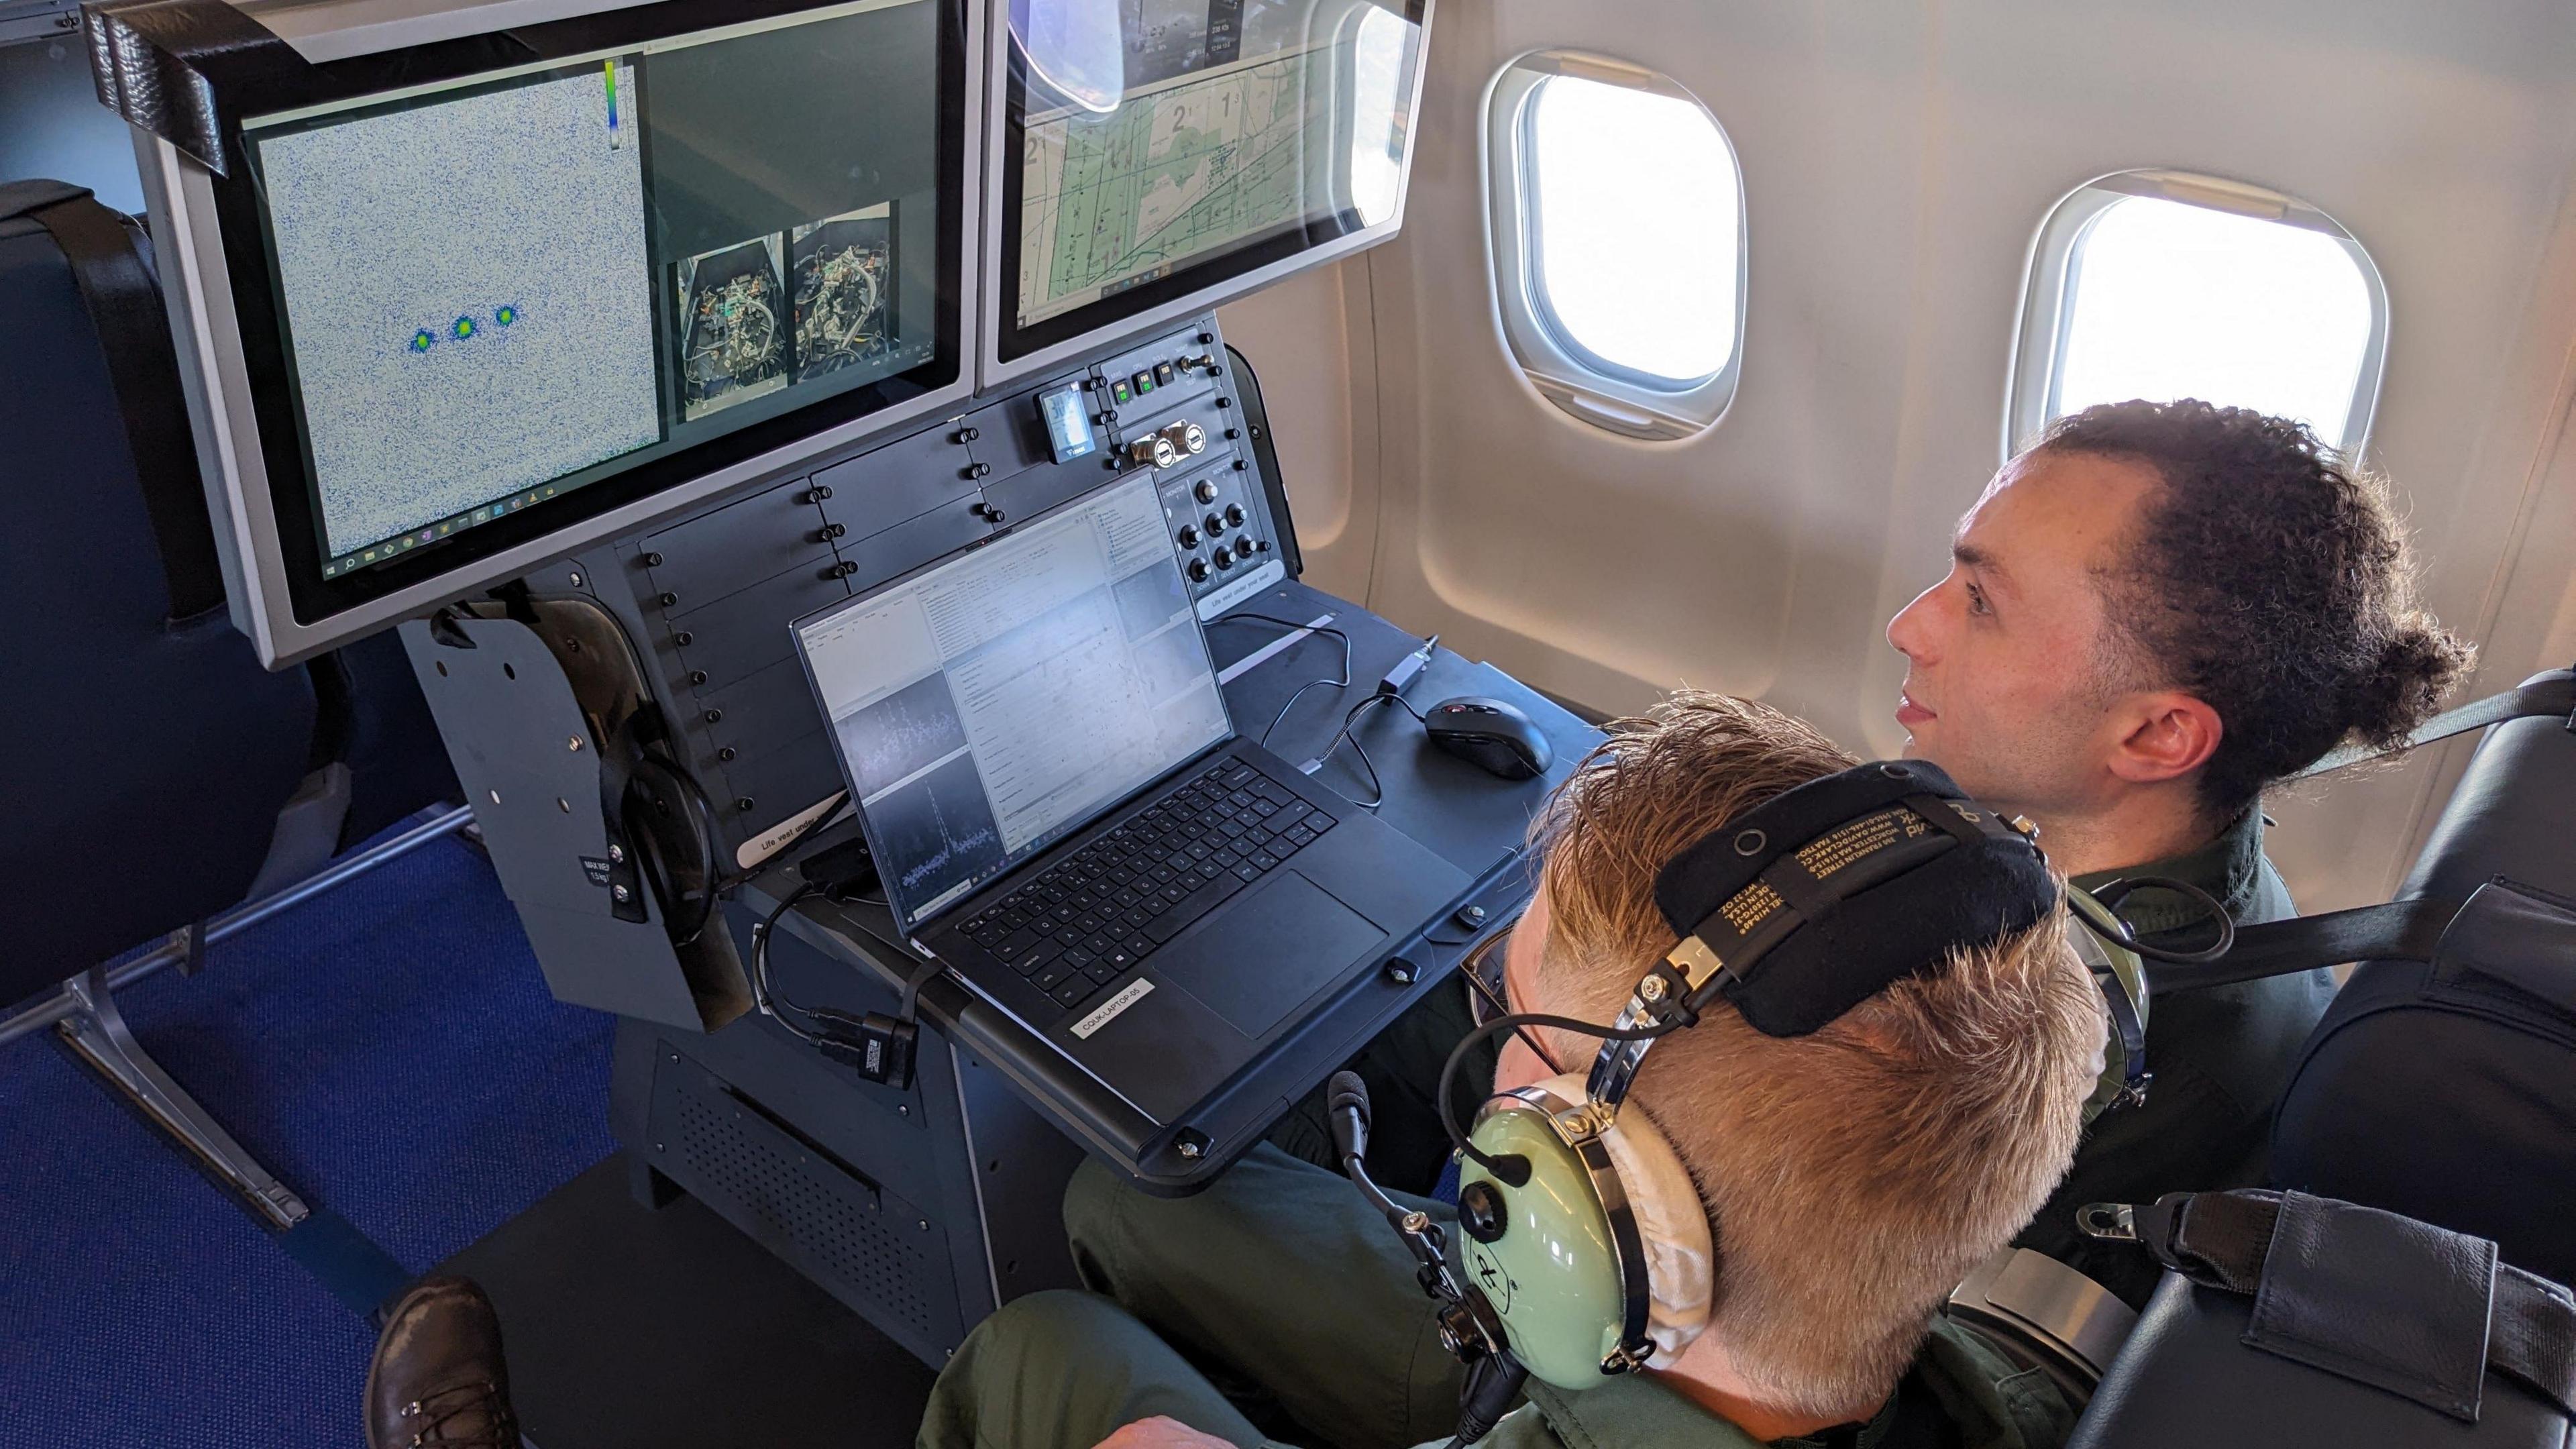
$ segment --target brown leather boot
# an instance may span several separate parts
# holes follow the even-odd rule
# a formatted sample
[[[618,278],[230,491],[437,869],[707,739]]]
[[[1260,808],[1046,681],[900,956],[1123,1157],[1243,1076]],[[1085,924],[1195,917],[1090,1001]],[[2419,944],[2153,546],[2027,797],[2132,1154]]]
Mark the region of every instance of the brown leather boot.
[[[367,1441],[371,1449],[410,1449],[414,1446],[438,1446],[442,1449],[520,1449],[520,1432],[509,1399],[500,1328],[494,1307],[479,1285],[460,1277],[431,1277],[408,1289],[389,1313],[370,1365],[366,1389]]]

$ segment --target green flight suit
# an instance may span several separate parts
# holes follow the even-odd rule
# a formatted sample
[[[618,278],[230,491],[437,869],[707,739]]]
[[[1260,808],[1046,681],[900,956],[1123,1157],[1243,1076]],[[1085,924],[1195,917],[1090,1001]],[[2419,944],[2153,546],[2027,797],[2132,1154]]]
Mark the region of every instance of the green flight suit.
[[[1396,1239],[1333,1168],[1319,1092],[1204,1194],[1174,1201],[1145,1197],[1088,1163],[1067,1192],[1067,1224],[1085,1284],[1114,1298],[1239,1393],[1347,1449],[1394,1449],[1443,1436],[1455,1422],[1455,1364],[1436,1345],[1429,1306]],[[2075,1265],[2138,1305],[2154,1288],[2156,1267],[2135,1245],[2093,1243],[2073,1230],[2072,1211],[2087,1201],[2151,1201],[2164,1191],[2258,1184],[2263,1177],[2271,1110],[2293,1058],[2333,993],[2328,971],[2173,996],[2151,1005],[2148,1057],[2155,1078],[2145,1103],[2109,1112],[2090,1128],[2068,1177],[2020,1242]],[[1465,995],[1443,986],[1401,1019],[1353,1064],[1369,1081],[1377,1108],[1370,1167],[1383,1183],[1428,1186],[1439,1157],[1413,1162],[1427,1110],[1446,1049],[1466,1031]],[[2245,924],[2294,915],[2287,892],[2262,852],[2262,819],[2251,811],[2210,844],[2176,859],[2088,878],[2094,884],[2122,874],[2167,876],[2203,886]],[[2196,907],[2179,893],[2139,890],[2122,907],[2141,931],[2193,940]],[[1492,1070],[1490,1055],[1462,1071],[1462,1093],[1481,1097]],[[1348,1268],[1374,1255],[1384,1269],[1372,1274]],[[1415,1199],[1447,1222],[1455,1210]],[[1247,1383],[1235,1365],[1266,1366]]]
[[[1061,1291],[1016,1300],[971,1333],[935,1386],[918,1441],[923,1449],[1086,1449],[1126,1422],[1161,1414],[1242,1446],[1271,1443],[1237,1400],[1343,1449],[1443,1444],[1455,1427],[1458,1366],[1437,1344],[1431,1309],[1394,1234],[1340,1177],[1264,1144],[1198,1198],[1160,1201],[1125,1189],[1088,1163],[1067,1193],[1067,1219],[1085,1281],[1124,1301]],[[1963,1449],[2054,1449],[2069,1433],[2074,1414],[2040,1372],[2017,1372],[1971,1331],[1940,1322],[1897,1392],[1856,1438],[1867,1449],[1953,1443]],[[1501,1449],[1613,1449],[1625,1445],[1752,1449],[1752,1438],[1647,1374],[1612,1379],[1578,1394],[1538,1384],[1486,1442]],[[1418,1198],[1406,1202],[1434,1213],[1455,1233],[1452,1210]]]
[[[2265,1181],[2273,1108],[2300,1050],[2335,993],[2332,972],[2320,970],[2150,999],[2146,1056],[2152,1079],[2143,1102],[2115,1107],[2090,1124],[2064,1180],[2017,1242],[2070,1264],[2140,1309],[2158,1281],[2157,1265],[2133,1244],[2094,1242],[2075,1229],[2075,1211],[2088,1202],[2149,1203],[2164,1192],[2258,1186]],[[2281,920],[2297,914],[2285,886],[2263,851],[2263,819],[2251,809],[2208,845],[2162,862],[2076,877],[2075,884],[2092,889],[2124,876],[2163,876],[2197,886],[2221,900],[2239,925]],[[2208,939],[2204,908],[2180,892],[2142,888],[2120,904],[2121,914],[2148,940],[2195,947]]]

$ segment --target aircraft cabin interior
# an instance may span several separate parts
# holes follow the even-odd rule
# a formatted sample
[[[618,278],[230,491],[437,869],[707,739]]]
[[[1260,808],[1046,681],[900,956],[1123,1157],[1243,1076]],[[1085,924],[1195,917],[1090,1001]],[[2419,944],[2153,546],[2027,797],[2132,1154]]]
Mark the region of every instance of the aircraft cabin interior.
[[[558,1449],[1618,1449],[1636,1445],[2075,1449],[2576,1446],[2576,28],[2560,0],[1924,0],[0,0],[0,569],[5,872],[18,886],[0,990],[0,1445]]]

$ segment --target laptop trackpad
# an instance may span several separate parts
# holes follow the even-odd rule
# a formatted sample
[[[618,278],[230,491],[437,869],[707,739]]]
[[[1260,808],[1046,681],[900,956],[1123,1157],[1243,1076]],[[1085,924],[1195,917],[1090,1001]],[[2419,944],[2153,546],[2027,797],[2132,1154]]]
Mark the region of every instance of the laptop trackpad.
[[[1385,932],[1292,869],[1282,872],[1214,915],[1208,925],[1185,936],[1147,960],[1148,969],[1182,987],[1247,1035],[1258,1039],[1290,1011],[1328,984],[1334,974],[1385,939]]]

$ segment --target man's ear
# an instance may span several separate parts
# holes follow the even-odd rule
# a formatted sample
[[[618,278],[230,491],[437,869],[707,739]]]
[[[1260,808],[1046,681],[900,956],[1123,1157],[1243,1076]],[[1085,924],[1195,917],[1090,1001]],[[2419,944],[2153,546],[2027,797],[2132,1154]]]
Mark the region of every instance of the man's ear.
[[[2131,728],[2115,745],[2109,764],[2116,777],[2135,783],[2155,783],[2184,777],[2207,763],[2221,740],[2223,729],[2218,713],[2206,702],[2184,691],[2164,690],[2138,696],[2125,709]]]

